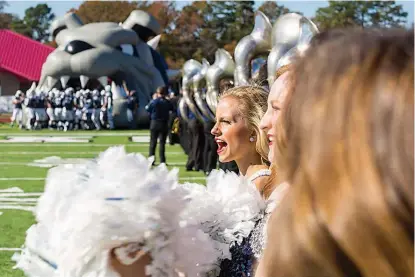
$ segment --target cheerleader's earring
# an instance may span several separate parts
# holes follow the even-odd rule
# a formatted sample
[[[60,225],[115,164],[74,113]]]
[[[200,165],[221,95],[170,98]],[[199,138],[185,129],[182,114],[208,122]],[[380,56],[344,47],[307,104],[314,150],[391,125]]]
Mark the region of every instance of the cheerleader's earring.
[[[255,140],[255,138],[254,137],[250,137],[249,141],[250,139],[250,142],[254,142]]]

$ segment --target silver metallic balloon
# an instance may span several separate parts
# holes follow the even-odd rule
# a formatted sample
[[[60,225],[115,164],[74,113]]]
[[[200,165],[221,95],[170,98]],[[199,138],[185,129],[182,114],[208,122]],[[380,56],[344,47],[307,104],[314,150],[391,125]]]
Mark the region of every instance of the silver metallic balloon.
[[[301,15],[294,13],[288,13],[279,17],[275,23],[272,30],[272,49],[268,57],[268,84],[271,86],[275,80],[275,75],[277,71],[277,65],[279,61],[288,51],[294,47],[298,47],[299,51],[307,46],[314,35],[318,33],[318,29],[312,21]]]
[[[188,107],[195,115],[199,120],[203,120],[202,115],[200,111],[197,107],[193,97],[193,78],[201,71],[202,67],[201,63],[193,59],[186,61],[183,66],[183,78],[182,83],[183,95],[183,99]]]
[[[213,114],[215,114],[219,93],[219,84],[221,79],[233,77],[234,75],[235,65],[231,55],[224,49],[218,49],[215,53],[215,60],[213,64],[208,68],[206,75],[207,90],[206,97],[206,101],[209,107]]]
[[[255,23],[253,31],[248,35],[241,39],[236,46],[234,55],[235,59],[236,68],[234,77],[236,86],[241,85],[245,85],[249,84],[250,74],[250,61],[256,56],[269,52],[271,47],[271,42],[272,26],[268,18],[261,12],[257,10],[255,18]]]
[[[192,80],[193,82],[193,93],[194,91],[193,97],[199,110],[201,111],[204,116],[212,120],[214,119],[214,114],[210,111],[206,102],[206,81],[205,77],[208,69],[210,66],[209,62],[205,59],[202,59],[202,67],[200,71],[194,76]]]
[[[309,43],[304,42],[297,45],[289,50],[279,59],[275,68],[276,72],[282,67],[288,65],[292,63],[299,57],[303,56],[306,50],[308,49]]]

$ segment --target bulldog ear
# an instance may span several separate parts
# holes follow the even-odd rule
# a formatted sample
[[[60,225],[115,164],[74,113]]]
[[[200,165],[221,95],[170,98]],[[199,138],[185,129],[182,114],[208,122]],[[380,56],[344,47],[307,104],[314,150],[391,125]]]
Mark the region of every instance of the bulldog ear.
[[[83,24],[80,18],[74,13],[71,12],[66,14],[62,17],[56,19],[51,23],[50,28],[50,34],[52,34],[53,38],[56,38],[59,32],[65,29],[73,29],[81,27]]]
[[[139,10],[135,10],[130,13],[128,18],[123,22],[122,27],[126,29],[131,29],[135,31],[139,38],[143,41],[147,42],[151,36],[155,36],[161,33],[161,27],[156,18],[149,13]]]
[[[154,50],[156,50],[160,41],[161,35],[158,35],[156,36],[147,42],[148,45]]]

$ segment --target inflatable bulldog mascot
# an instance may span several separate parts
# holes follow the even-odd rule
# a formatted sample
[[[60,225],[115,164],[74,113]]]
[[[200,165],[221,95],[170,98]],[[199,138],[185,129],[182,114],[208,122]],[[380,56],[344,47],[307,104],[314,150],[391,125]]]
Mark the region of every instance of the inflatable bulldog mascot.
[[[127,127],[126,98],[129,91],[136,91],[139,105],[136,121],[144,126],[148,121],[148,116],[144,109],[150,100],[152,95],[159,86],[164,86],[168,84],[167,66],[163,58],[155,49],[160,38],[161,28],[159,24],[153,16],[143,11],[135,10],[130,15],[123,23],[118,24],[110,22],[89,23],[84,25],[75,14],[69,13],[53,22],[51,26],[51,32],[59,47],[49,55],[42,68],[42,73],[38,88],[44,91],[49,91],[55,88],[62,90],[69,87],[93,90],[97,89],[101,90],[110,86],[114,104],[113,109],[115,127]]]

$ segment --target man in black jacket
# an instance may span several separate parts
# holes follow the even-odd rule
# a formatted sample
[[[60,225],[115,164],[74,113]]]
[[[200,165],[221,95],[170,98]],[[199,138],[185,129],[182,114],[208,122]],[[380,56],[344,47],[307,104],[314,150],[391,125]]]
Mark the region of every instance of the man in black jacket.
[[[166,87],[159,87],[156,92],[156,98],[151,101],[146,107],[146,109],[150,114],[151,121],[150,124],[150,140],[149,155],[150,157],[155,155],[157,140],[159,138],[160,147],[159,151],[160,163],[166,163],[165,150],[165,145],[168,132],[169,128],[168,123],[170,113],[173,109],[172,105],[166,97]]]

